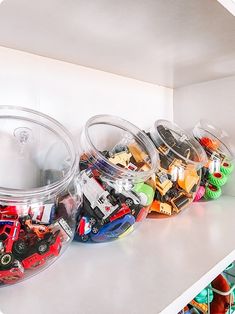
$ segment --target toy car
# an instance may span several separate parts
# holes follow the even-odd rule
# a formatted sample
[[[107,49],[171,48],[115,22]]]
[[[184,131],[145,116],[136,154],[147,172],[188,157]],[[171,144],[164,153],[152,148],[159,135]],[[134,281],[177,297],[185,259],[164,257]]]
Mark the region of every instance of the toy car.
[[[14,261],[14,257],[12,253],[14,242],[17,241],[20,233],[20,225],[19,221],[13,221],[1,220],[0,223],[0,269],[8,269],[12,265]]]
[[[13,283],[18,280],[22,278],[24,274],[24,269],[19,261],[15,260],[12,264],[12,266],[10,269],[0,270],[0,284],[9,284]]]
[[[135,217],[129,214],[128,214],[123,217],[107,224],[102,227],[98,232],[97,234],[92,233],[90,234],[91,238],[92,241],[97,242],[109,241],[117,239],[119,237],[131,227],[135,222]]]
[[[51,247],[55,242],[61,244],[60,234],[60,230],[58,230],[54,233],[50,232],[46,233],[43,238],[39,238],[34,232],[26,232],[22,230],[21,231],[18,240],[14,242],[12,251],[15,257],[20,261],[22,261],[23,266],[25,266],[25,264],[24,260],[36,254],[36,256],[39,255],[43,255],[50,251],[51,251]]]
[[[83,216],[80,220],[78,225],[77,228],[77,234],[83,242],[84,242],[88,241],[89,237],[89,233],[90,233],[92,229],[92,224],[91,226],[90,219],[87,217]]]
[[[61,248],[61,240],[59,234],[56,234],[54,240],[49,244],[51,245],[47,245],[46,242],[42,243],[40,243],[40,246],[38,246],[37,252],[31,255],[31,254],[27,257],[22,260],[22,265],[23,265],[25,269],[30,269],[39,267],[43,265],[49,259],[53,257],[55,257],[59,255]]]
[[[87,201],[85,206],[84,204],[84,209],[88,212],[89,216],[93,217],[98,220],[104,220],[119,210],[120,206],[117,202],[108,191],[103,188],[94,177],[91,171],[83,172],[82,176],[83,184],[83,192]],[[94,220],[93,223],[94,225]]]

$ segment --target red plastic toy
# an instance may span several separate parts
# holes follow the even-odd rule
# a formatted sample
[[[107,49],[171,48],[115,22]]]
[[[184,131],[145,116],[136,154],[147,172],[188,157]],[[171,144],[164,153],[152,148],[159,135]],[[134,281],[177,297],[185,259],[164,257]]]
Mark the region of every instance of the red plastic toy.
[[[233,296],[232,294],[224,296],[221,295],[215,292],[214,293],[214,297],[210,307],[211,314],[226,314],[229,308],[229,298],[231,298],[231,303],[233,303]],[[215,278],[211,283],[212,287],[222,292],[227,292],[230,290],[230,286],[228,282],[224,276],[220,274],[220,275]]]

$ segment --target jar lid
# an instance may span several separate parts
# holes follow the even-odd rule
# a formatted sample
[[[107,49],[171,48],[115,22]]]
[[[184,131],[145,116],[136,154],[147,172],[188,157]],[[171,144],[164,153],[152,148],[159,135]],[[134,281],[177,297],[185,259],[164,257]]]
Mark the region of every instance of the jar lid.
[[[48,116],[33,110],[20,107],[8,106],[0,106],[0,133],[1,143],[0,166],[0,201],[31,202],[33,198],[37,200],[51,197],[70,182],[76,170],[76,155],[72,137],[68,131],[58,122]]]
[[[188,133],[182,129],[176,124],[170,121],[166,120],[157,120],[154,125],[153,129],[150,131],[150,135],[158,150],[161,146],[163,144],[172,152],[181,159],[185,161],[186,163],[190,163],[194,164],[198,167],[200,167],[207,163],[207,157],[205,152],[201,146],[193,137],[193,136]]]
[[[86,124],[82,134],[82,140],[81,140],[83,152],[87,153],[92,163],[103,172],[104,172],[106,177],[110,180],[123,179],[139,181],[145,181],[155,172],[158,166],[159,159],[155,148],[151,141],[146,134],[137,127],[128,121],[116,116],[108,115],[96,115],[89,119]],[[113,147],[118,145],[119,142],[122,147],[123,141],[129,144],[138,145],[141,154],[143,154],[147,160],[148,165],[147,169],[137,171],[124,168],[111,162],[109,158],[105,157],[103,151],[112,151]]]
[[[234,149],[231,143],[231,141],[227,133],[219,127],[213,124],[209,121],[205,119],[201,119],[194,128],[193,130],[193,134],[210,155],[210,153],[212,154],[216,151],[225,158],[229,160],[235,159],[234,158]],[[207,143],[210,139],[210,145],[206,145],[208,144]]]

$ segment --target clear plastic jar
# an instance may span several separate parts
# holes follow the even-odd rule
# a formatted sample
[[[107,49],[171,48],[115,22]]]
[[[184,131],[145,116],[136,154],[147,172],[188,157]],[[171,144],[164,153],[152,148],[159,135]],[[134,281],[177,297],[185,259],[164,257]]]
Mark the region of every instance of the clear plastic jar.
[[[160,166],[156,174],[156,191],[154,200],[149,211],[171,216],[173,214],[177,214],[184,208],[190,205],[194,198],[200,182],[200,168],[207,162],[207,158],[205,152],[195,139],[177,126],[176,124],[166,120],[157,120],[149,134],[159,153],[160,161]]]
[[[111,241],[122,237],[132,231],[134,227],[146,217],[149,207],[153,200],[155,184],[154,175],[158,165],[158,156],[155,148],[146,134],[129,122],[118,117],[106,115],[97,115],[88,120],[83,131],[81,139],[81,152],[80,159],[81,181],[83,193],[83,205],[81,206],[78,218],[77,230],[75,239],[85,242],[98,242]]]
[[[0,166],[0,285],[12,284],[35,274],[53,262],[64,250],[73,238],[76,222],[76,213],[79,203],[78,190],[74,180],[77,161],[73,142],[69,133],[62,125],[45,115],[35,111],[19,107],[0,106],[0,131],[1,143]]]
[[[213,125],[206,120],[202,120],[194,127],[193,132],[194,136],[204,149],[207,155],[208,159],[208,163],[203,167],[201,180],[200,185],[200,189],[204,190],[204,194],[200,196],[207,200],[216,199],[220,197],[222,193],[222,188],[227,182],[229,177],[233,171],[234,167],[233,161],[234,157],[232,148],[229,137],[226,132],[219,128]],[[199,196],[196,200],[200,200]]]

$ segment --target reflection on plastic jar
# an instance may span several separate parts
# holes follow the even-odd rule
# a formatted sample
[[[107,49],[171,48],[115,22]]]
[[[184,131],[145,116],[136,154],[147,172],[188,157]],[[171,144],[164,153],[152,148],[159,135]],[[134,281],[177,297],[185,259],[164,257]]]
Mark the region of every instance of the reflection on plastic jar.
[[[205,152],[195,139],[184,131],[180,129],[177,125],[169,121],[163,120],[157,120],[154,125],[149,134],[159,153],[160,161],[160,166],[156,174],[156,191],[153,202],[149,211],[171,216],[173,214],[178,214],[181,210],[190,205],[194,198],[200,182],[200,168],[207,162],[207,158]]]
[[[2,146],[0,161],[0,279],[0,285],[12,284],[35,274],[49,265],[63,252],[73,238],[75,227],[76,213],[79,203],[78,189],[74,178],[76,170],[76,155],[71,137],[67,130],[57,122],[49,117],[38,112],[18,107],[0,106],[0,134]]]
[[[233,150],[231,146],[229,137],[226,132],[219,128],[213,125],[209,122],[205,120],[201,120],[193,129],[193,133],[198,142],[202,145],[207,155],[208,159],[208,163],[203,167],[202,171],[202,175],[200,185],[201,189],[204,188],[205,192],[203,196],[205,200],[210,200],[219,198],[222,193],[222,188],[227,182],[230,176],[233,171],[234,167],[233,158],[234,160]]]
[[[123,237],[129,233],[146,217],[150,205],[153,199],[155,187],[154,172],[156,171],[158,163],[158,156],[155,148],[145,133],[129,122],[118,117],[105,115],[93,116],[86,124],[82,134],[81,144],[82,148],[80,159],[81,181],[83,193],[83,205],[81,206],[77,222],[76,239],[85,242],[98,242],[111,241]]]

